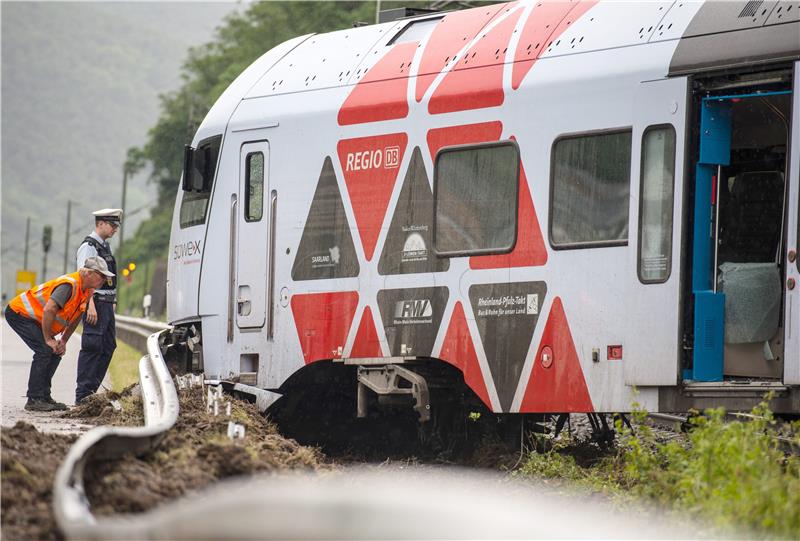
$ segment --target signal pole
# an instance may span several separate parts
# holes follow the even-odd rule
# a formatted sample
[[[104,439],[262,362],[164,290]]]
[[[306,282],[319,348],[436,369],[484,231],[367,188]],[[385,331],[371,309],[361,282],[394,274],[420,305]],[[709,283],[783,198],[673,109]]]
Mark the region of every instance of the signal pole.
[[[62,274],[67,274],[67,268],[69,252],[69,239],[70,235],[71,215],[71,211],[72,201],[68,199],[68,204],[66,226],[65,240],[64,251],[63,270]]]
[[[43,278],[47,276],[47,257],[49,250],[51,246],[52,238],[52,227],[49,225],[45,225],[43,229],[42,243],[43,253],[43,267],[42,274]]]
[[[29,242],[30,218],[31,217],[27,217],[26,222],[25,243],[24,254],[24,258],[23,269],[27,271],[28,269],[28,264]]]
[[[129,165],[128,167],[127,161],[123,168],[123,175],[122,198],[122,204],[121,208],[125,211],[126,199],[127,186],[129,170]],[[120,225],[119,232],[118,258],[117,260],[121,262],[123,257],[124,226],[123,228],[121,223]]]

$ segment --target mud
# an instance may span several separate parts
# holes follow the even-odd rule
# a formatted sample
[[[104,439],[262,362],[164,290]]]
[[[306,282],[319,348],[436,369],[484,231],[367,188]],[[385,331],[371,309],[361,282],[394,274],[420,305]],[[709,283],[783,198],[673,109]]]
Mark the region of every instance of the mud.
[[[317,449],[303,446],[280,435],[274,426],[249,403],[232,399],[232,416],[207,414],[202,388],[196,388],[180,392],[181,413],[175,427],[169,431],[155,452],[145,457],[126,456],[122,460],[90,463],[85,474],[85,484],[92,511],[97,515],[141,512],[209,485],[221,479],[260,472],[327,469],[322,455]],[[77,436],[39,433],[31,424],[19,423],[12,428],[2,427],[2,540],[61,540],[52,512],[52,490],[54,475]],[[96,396],[67,412],[65,416],[91,423],[124,426],[143,424],[141,398],[133,387],[118,395],[111,393]],[[229,419],[245,427],[245,438],[236,440],[227,437]],[[112,399],[123,407],[120,411],[111,404]]]
[[[85,422],[100,425],[131,426],[143,426],[144,418],[140,391],[137,383],[128,387],[119,393],[109,391],[109,392],[90,395],[80,404],[61,415],[65,418],[79,419]]]
[[[2,473],[2,497],[1,501],[2,519],[2,538],[8,541],[32,539],[39,540],[59,540],[63,537],[58,533],[52,511],[52,493],[53,481],[56,471],[72,444],[77,438],[73,435],[52,434],[42,433],[31,425],[19,421],[14,427],[4,427],[0,429]]]
[[[155,453],[142,457],[128,456],[118,461],[93,463],[86,472],[87,495],[96,515],[146,511],[165,501],[179,497],[225,478],[262,472],[274,472],[298,469],[315,470],[322,467],[322,455],[315,449],[302,446],[279,435],[275,427],[249,403],[232,399],[231,418],[224,415],[215,416],[207,412],[202,389],[197,388],[180,392],[181,413],[175,427],[169,431]],[[127,424],[132,420],[128,410],[135,402],[135,395],[122,411],[103,409],[99,415],[111,416],[112,424]],[[232,440],[227,437],[228,424],[230,420],[245,426],[245,439]]]

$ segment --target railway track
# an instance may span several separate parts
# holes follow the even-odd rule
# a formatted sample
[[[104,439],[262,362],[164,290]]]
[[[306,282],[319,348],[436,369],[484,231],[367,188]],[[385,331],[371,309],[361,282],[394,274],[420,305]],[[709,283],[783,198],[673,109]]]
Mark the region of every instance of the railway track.
[[[674,432],[685,432],[690,430],[691,415],[685,414],[651,413],[647,417],[652,420],[657,427],[662,430],[670,430]],[[789,454],[800,455],[800,449],[795,439],[781,435],[772,435],[772,439],[778,443],[783,452]],[[764,419],[750,413],[736,412],[730,412],[725,414],[725,419],[729,422],[747,422]]]

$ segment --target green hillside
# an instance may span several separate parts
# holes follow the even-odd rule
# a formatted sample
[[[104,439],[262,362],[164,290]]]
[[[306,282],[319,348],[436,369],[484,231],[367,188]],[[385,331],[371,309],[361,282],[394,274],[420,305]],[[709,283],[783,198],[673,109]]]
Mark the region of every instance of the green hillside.
[[[61,273],[63,261],[67,200],[74,200],[69,266],[80,241],[91,228],[90,211],[107,206],[118,206],[121,201],[122,167],[128,147],[142,144],[158,116],[159,96],[180,86],[180,68],[191,46],[200,46],[214,38],[214,30],[239,5],[228,3],[92,3],[5,2],[0,9],[2,32],[2,249],[3,293],[13,290],[14,272],[21,267],[26,216],[32,218],[29,266],[41,273],[42,259],[40,244],[42,225],[52,224],[55,238],[49,257],[48,275]],[[124,224],[129,237],[155,202],[156,187],[148,184],[145,170],[129,183],[127,211],[139,210]]]

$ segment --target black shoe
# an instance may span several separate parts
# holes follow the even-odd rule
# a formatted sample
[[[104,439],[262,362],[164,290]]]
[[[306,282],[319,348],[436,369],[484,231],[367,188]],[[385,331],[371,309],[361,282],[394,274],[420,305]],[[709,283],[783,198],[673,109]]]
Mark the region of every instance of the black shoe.
[[[35,398],[29,398],[24,408],[25,410],[29,411],[46,412],[57,411],[59,410],[58,406],[49,402],[45,399]]]
[[[68,410],[68,406],[66,404],[59,402],[55,401],[53,398],[48,396],[48,397],[43,400],[47,401],[50,404],[54,406],[58,411],[64,411]]]
[[[88,401],[90,397],[94,396],[94,393],[76,399],[75,405],[79,405],[83,404]]]

